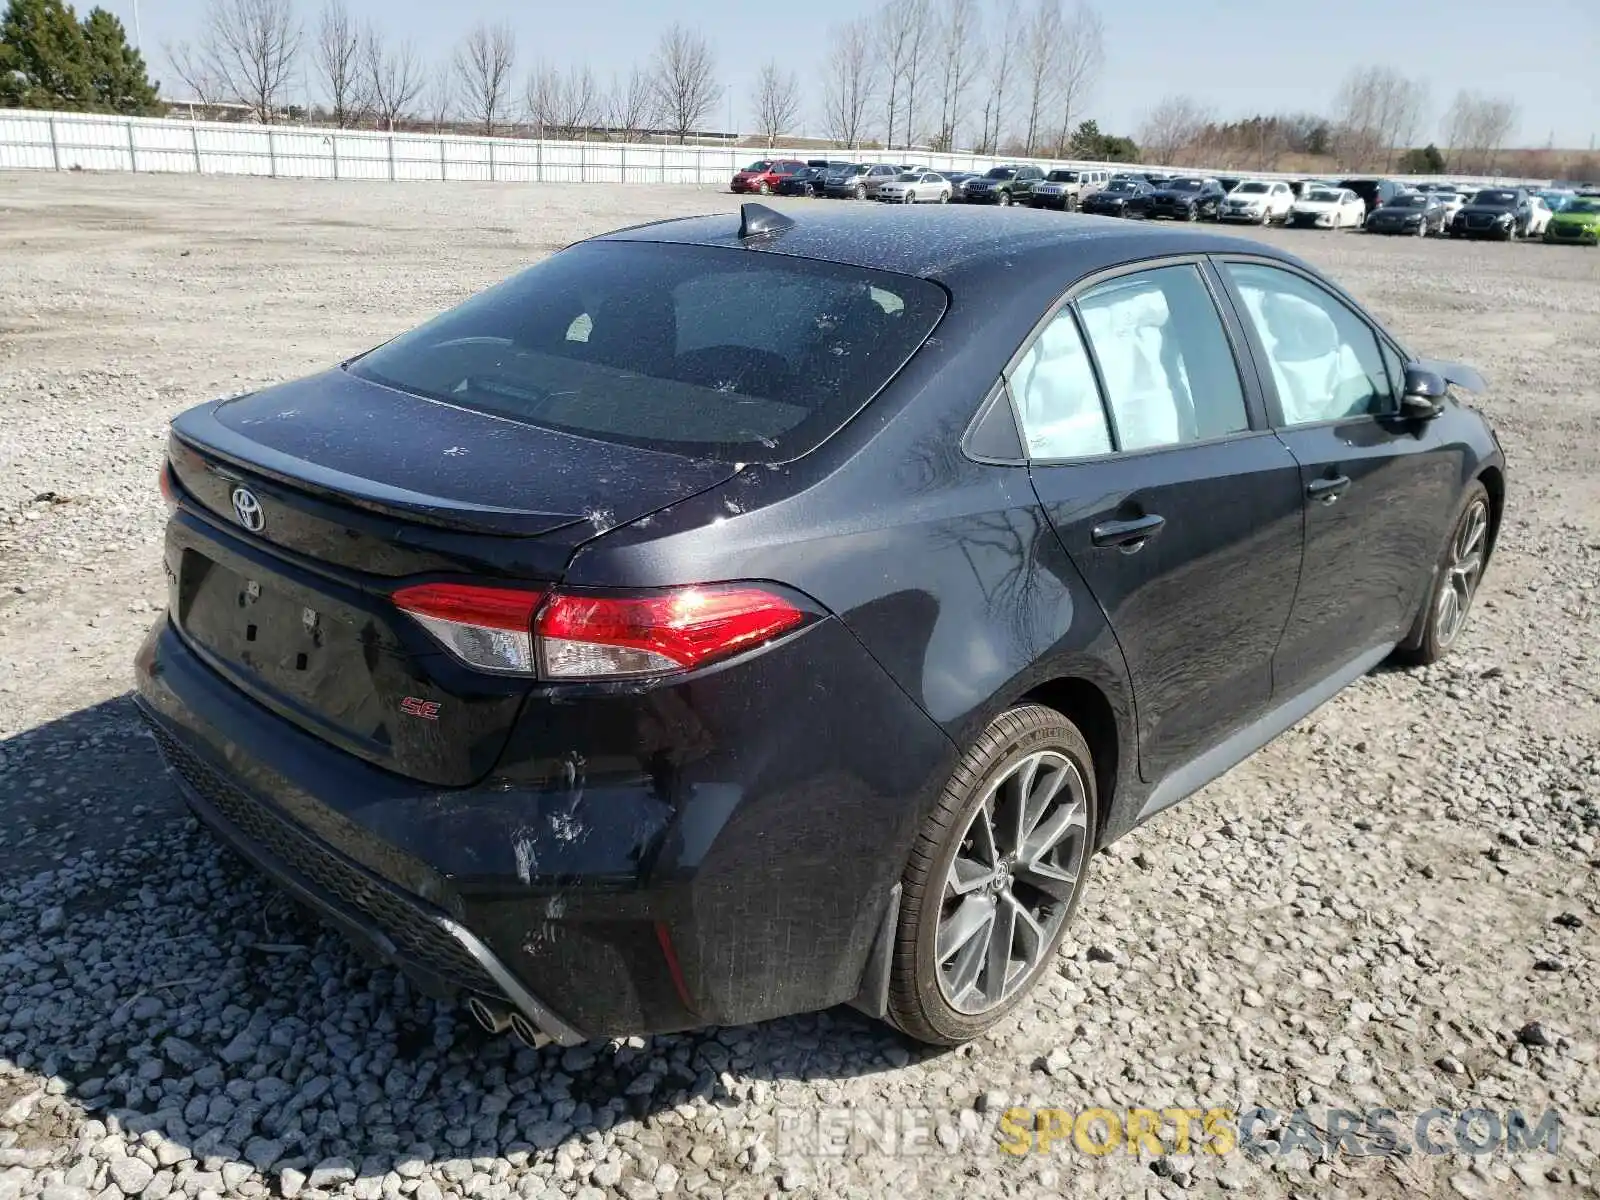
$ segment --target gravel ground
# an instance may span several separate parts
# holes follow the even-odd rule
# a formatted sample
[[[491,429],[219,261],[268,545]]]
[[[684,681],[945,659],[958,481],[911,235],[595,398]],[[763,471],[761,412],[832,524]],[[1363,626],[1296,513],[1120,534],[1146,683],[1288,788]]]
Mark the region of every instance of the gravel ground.
[[[195,401],[304,372],[376,342],[578,236],[657,216],[733,208],[733,198],[697,189],[322,184],[216,179],[23,174],[0,177],[0,1005],[0,1200],[196,1197],[607,1197],[805,1195],[1423,1196],[1594,1195],[1600,1187],[1600,703],[1600,253],[1563,248],[1268,232],[1335,274],[1417,347],[1479,364],[1512,469],[1509,521],[1465,641],[1446,663],[1421,672],[1378,671],[1203,793],[1127,838],[1102,858],[1057,971],[995,1035],[954,1053],[926,1052],[846,1009],[746,1028],[534,1052],[478,1030],[353,957],[337,937],[298,913],[187,819],[126,699],[132,652],[160,606],[158,462],[167,418]],[[1561,1110],[1559,1151],[1468,1156],[1055,1153],[1013,1157],[996,1149],[998,1112],[1008,1106],[1352,1107]],[[797,1138],[793,1122],[842,1109],[852,1137]]]

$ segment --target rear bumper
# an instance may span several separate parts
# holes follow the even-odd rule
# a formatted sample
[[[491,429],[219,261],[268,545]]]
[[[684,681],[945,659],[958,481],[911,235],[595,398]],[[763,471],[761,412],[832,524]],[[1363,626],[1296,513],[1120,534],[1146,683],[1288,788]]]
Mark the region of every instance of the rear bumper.
[[[543,704],[537,721],[523,720],[494,773],[474,788],[441,788],[396,776],[312,737],[258,704],[206,665],[164,618],[152,629],[136,660],[138,701],[193,811],[256,866],[333,922],[370,955],[394,965],[442,999],[478,993],[511,1004],[556,1042],[748,1022],[855,1000],[918,824],[950,768],[954,748],[837,621],[826,621],[732,668],[669,687],[618,689],[565,705]],[[752,676],[751,667],[810,674],[810,689]]]

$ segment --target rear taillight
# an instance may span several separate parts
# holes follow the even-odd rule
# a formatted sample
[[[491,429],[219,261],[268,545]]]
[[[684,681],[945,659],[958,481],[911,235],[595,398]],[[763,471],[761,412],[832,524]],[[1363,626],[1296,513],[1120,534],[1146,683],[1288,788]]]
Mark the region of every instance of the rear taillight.
[[[170,515],[178,510],[179,503],[173,478],[170,463],[164,460],[159,471],[158,482],[160,493]]]
[[[649,598],[554,594],[536,619],[542,673],[551,678],[587,678],[644,675],[693,668],[759,644],[803,623],[807,612],[775,593],[751,585],[722,585],[682,589]]]
[[[460,584],[437,583],[406,587],[392,594],[394,603],[414,618],[456,656],[468,664],[486,670],[531,674],[534,670],[533,617],[543,599],[543,592]]]
[[[396,605],[419,621],[457,657],[479,669],[537,675],[554,679],[601,679],[658,675],[695,668],[759,645],[804,623],[812,613],[779,593],[753,584],[716,584],[634,596],[527,591],[440,582],[404,588],[392,595]]]

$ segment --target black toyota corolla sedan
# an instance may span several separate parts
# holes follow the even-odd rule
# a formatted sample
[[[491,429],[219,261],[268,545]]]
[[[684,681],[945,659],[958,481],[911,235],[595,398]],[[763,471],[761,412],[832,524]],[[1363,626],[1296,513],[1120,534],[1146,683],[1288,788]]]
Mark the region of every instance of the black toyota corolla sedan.
[[[929,1043],[958,1044],[997,1023],[1050,968],[1096,851],[1213,779],[1393,654],[1428,663],[1458,640],[1502,520],[1505,464],[1493,433],[1450,389],[1482,387],[1470,368],[1419,358],[1336,285],[1294,257],[1255,241],[1099,218],[957,208],[778,212],[752,203],[739,214],[664,221],[576,243],[414,330],[312,377],[192,408],[174,421],[160,483],[171,512],[164,555],[170,603],[137,657],[139,701],[190,805],[220,836],[376,957],[533,1044],[758,1020],[848,1002]]]

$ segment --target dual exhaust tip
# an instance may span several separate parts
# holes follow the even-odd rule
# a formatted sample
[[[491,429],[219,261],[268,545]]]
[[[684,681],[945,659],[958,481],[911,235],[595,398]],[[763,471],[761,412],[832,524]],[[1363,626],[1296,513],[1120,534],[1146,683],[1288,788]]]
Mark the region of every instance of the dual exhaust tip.
[[[523,1013],[474,994],[467,1001],[468,1012],[485,1031],[493,1035],[499,1035],[508,1031],[519,1041],[530,1048],[537,1049],[551,1043],[551,1037],[540,1030]]]

